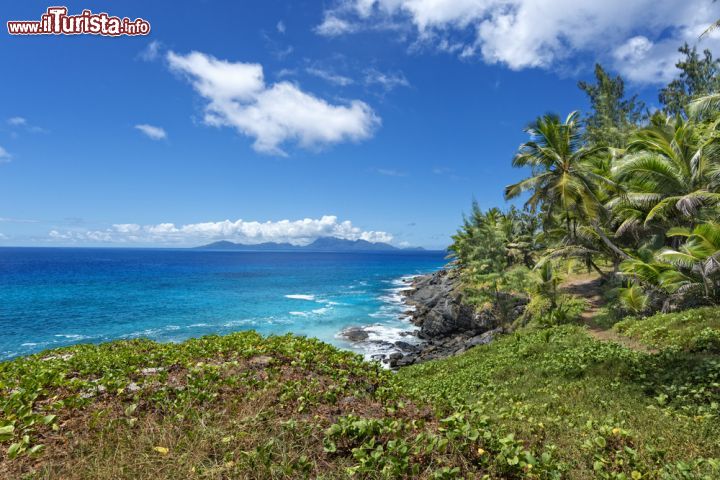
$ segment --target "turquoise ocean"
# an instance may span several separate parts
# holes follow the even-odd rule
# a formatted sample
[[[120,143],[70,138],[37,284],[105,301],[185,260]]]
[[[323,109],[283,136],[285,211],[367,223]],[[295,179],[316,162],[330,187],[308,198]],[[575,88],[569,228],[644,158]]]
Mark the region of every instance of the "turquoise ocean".
[[[405,335],[414,328],[407,319],[401,293],[412,276],[437,270],[445,264],[445,252],[314,253],[308,252],[227,252],[178,249],[0,248],[0,360],[67,345],[144,337],[163,342],[178,342],[191,337],[253,329],[265,335],[291,333],[309,336],[370,356],[385,351],[394,341],[412,339]],[[340,332],[349,327],[362,327],[370,334],[367,342],[352,343],[344,340]]]

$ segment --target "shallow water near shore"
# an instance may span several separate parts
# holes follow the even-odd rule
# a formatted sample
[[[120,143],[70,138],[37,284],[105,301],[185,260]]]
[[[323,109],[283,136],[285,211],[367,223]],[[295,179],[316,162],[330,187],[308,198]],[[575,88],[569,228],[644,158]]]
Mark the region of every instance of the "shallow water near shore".
[[[218,252],[191,250],[130,249],[0,248],[0,360],[67,345],[144,337],[159,341],[177,342],[192,337],[252,329],[264,334],[292,333],[310,336],[369,356],[384,351],[383,341],[394,342],[414,328],[403,314],[406,309],[399,292],[408,285],[402,279],[437,270],[445,263],[443,252],[312,253],[306,252]],[[338,333],[352,326],[365,326],[371,341],[354,343],[346,341]]]

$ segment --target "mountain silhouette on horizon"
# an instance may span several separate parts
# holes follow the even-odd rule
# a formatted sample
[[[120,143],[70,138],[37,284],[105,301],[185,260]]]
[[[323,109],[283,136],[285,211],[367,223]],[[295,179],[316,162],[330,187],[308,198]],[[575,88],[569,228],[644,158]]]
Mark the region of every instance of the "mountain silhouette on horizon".
[[[300,246],[287,243],[267,242],[256,244],[250,244],[236,243],[224,240],[193,248],[204,250],[249,251],[297,251],[320,252],[375,251],[420,251],[425,250],[421,247],[409,248],[399,248],[387,243],[379,242],[371,242],[364,240],[350,240],[332,237],[320,237],[308,245]]]

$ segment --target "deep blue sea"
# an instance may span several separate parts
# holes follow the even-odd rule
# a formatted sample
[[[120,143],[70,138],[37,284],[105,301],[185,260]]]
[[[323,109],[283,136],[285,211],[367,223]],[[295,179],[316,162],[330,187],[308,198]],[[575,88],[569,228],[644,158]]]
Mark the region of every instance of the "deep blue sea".
[[[310,336],[369,355],[376,352],[378,342],[354,344],[345,341],[337,334],[347,327],[366,326],[372,340],[396,340],[413,327],[402,314],[406,309],[398,292],[407,285],[402,278],[436,270],[445,263],[444,252],[321,253],[223,252],[189,250],[135,249],[7,248],[0,248],[0,360],[77,343],[96,343],[110,340],[143,337],[165,342],[178,342],[190,337],[254,329],[263,334],[295,333]]]

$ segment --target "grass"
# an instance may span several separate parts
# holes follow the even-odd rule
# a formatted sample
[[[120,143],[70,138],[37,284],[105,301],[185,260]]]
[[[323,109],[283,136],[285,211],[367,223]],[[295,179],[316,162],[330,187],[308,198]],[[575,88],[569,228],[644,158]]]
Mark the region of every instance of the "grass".
[[[672,349],[651,356],[590,339],[582,328],[568,325],[537,330],[527,329],[452,358],[403,369],[396,375],[316,340],[290,336],[264,338],[252,332],[195,339],[179,344],[159,344],[144,340],[72,347],[0,363],[0,479],[95,479],[376,478],[630,478],[716,478],[720,477],[718,407],[720,392],[720,360],[713,354]]]
[[[487,419],[497,432],[513,434],[529,449],[550,451],[569,478],[634,478],[667,478],[719,478],[718,461],[702,462],[686,477],[683,471],[698,458],[720,458],[720,430],[717,419],[720,396],[720,358],[677,352],[649,355],[631,351],[613,343],[598,342],[590,338],[581,327],[565,326],[531,332],[524,331],[451,359],[414,366],[401,371],[398,377],[402,389],[417,398],[429,399],[442,414],[470,409]]]
[[[687,351],[720,353],[720,310],[715,307],[705,307],[667,314],[659,314],[646,318],[630,318],[617,323],[614,328],[619,333],[626,336],[658,349],[677,348]]]
[[[322,444],[324,431],[338,415],[381,410],[389,374],[347,352],[342,352],[318,341],[290,336],[264,338],[251,331],[222,337],[207,337],[178,344],[160,344],[149,341],[117,342],[98,346],[82,345],[0,364],[0,432],[4,431],[0,461],[0,478],[127,479],[174,478],[258,478],[337,477],[346,465],[341,461],[326,462]]]

